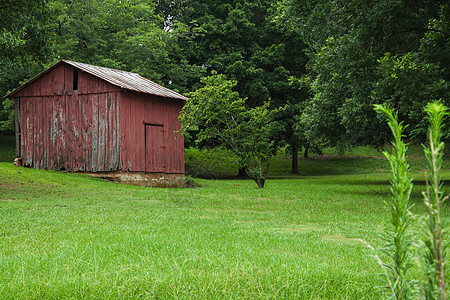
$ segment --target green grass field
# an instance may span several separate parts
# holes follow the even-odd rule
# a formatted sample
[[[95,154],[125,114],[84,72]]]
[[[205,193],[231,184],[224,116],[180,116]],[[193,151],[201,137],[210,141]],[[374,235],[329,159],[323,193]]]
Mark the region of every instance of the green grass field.
[[[362,147],[350,156],[338,157],[331,150],[324,156],[300,161],[301,176],[289,175],[290,160],[282,151],[273,162],[265,189],[256,189],[252,180],[194,179],[198,188],[162,189],[130,186],[113,183],[83,175],[13,167],[11,162],[14,157],[13,140],[0,139],[0,188],[0,299],[90,299],[183,298],[212,299],[223,298],[380,299],[375,289],[380,283],[377,274],[381,271],[371,256],[371,252],[358,240],[359,238],[379,247],[381,227],[388,214],[383,202],[388,197],[389,175],[386,159],[370,157],[380,155]],[[199,165],[214,162],[203,176],[213,178],[231,177],[237,170],[229,153],[200,153],[187,149],[187,170],[199,169]],[[416,153],[411,162],[416,185],[413,193],[414,213],[424,212],[420,194],[423,189],[423,159]],[[443,211],[447,223],[450,215],[446,206]],[[450,172],[445,172],[445,179],[450,179]]]

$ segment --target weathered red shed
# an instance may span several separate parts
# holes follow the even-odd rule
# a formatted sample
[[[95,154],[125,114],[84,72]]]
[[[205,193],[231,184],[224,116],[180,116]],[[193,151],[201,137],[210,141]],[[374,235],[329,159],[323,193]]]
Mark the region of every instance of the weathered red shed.
[[[159,85],[134,73],[69,61],[62,60],[7,95],[11,99],[15,99],[16,119],[16,156],[21,160],[23,165],[34,168],[95,173],[102,176],[116,177],[124,181],[139,181],[147,185],[167,185],[178,184],[184,180],[184,144],[182,135],[175,136],[174,132],[180,129],[178,118],[186,97]]]

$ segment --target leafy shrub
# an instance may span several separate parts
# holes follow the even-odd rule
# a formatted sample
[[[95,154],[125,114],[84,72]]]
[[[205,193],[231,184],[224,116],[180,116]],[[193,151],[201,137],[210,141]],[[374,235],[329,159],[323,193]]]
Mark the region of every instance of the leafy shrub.
[[[235,176],[238,172],[238,168],[237,157],[229,151],[221,148],[205,149],[189,148],[185,150],[185,162],[186,174],[194,177],[205,178],[229,178]]]

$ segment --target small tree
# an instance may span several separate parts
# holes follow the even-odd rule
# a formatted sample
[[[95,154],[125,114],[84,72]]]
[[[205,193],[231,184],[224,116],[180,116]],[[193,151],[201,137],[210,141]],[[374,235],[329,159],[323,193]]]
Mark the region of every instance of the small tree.
[[[211,142],[229,149],[238,156],[240,166],[245,167],[246,171],[256,182],[259,188],[264,187],[270,157],[275,153],[276,149],[275,145],[270,138],[272,119],[268,103],[260,107],[245,109],[245,99],[240,98],[239,93],[232,90],[238,82],[227,80],[225,75],[214,73],[212,75],[201,79],[204,86],[186,95],[189,97],[180,115],[181,131],[197,131],[197,143]]]

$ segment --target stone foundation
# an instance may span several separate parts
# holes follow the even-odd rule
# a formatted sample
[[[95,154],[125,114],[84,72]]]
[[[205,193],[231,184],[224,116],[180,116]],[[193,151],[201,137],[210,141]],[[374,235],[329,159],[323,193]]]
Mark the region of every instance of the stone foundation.
[[[115,182],[134,185],[152,187],[160,187],[173,188],[182,187],[186,186],[186,179],[184,174],[175,174],[157,173],[135,172],[99,172],[95,173],[86,173],[94,177],[106,179]]]

